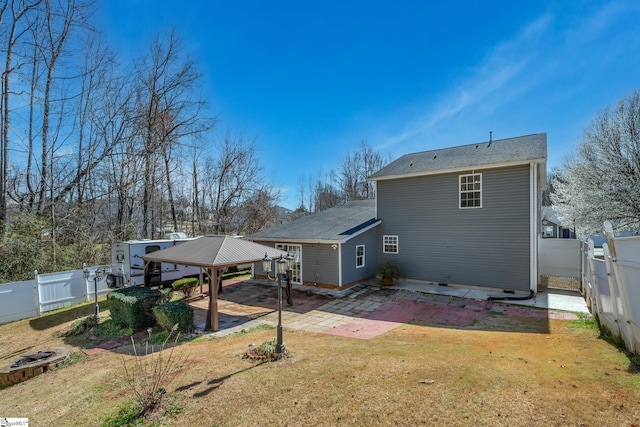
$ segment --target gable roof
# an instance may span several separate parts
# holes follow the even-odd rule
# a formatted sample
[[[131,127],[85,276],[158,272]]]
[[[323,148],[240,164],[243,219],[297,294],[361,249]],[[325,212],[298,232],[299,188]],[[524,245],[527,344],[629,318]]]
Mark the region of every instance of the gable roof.
[[[375,199],[349,201],[339,206],[306,216],[288,223],[278,225],[247,236],[251,240],[284,242],[315,243],[343,243],[372,227],[377,226],[381,221],[375,219]]]
[[[482,169],[492,167],[511,166],[533,162],[542,163],[546,162],[547,150],[546,133],[530,135],[447,148],[420,152],[405,155],[396,160],[369,177],[373,181],[405,177],[426,175],[472,169]]]

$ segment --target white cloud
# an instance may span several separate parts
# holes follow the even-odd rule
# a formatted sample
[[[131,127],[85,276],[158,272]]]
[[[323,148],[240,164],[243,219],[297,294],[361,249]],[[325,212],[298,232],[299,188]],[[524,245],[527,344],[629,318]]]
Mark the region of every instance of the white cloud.
[[[441,124],[456,117],[466,110],[476,107],[481,103],[484,110],[491,109],[497,104],[508,102],[511,91],[503,91],[504,88],[513,83],[528,67],[539,51],[538,41],[548,32],[552,19],[550,15],[544,15],[529,24],[520,31],[516,37],[497,46],[484,60],[480,65],[476,66],[471,74],[461,79],[459,83],[445,92],[435,104],[429,107],[427,113],[410,122],[399,132],[393,135],[388,135],[382,138],[383,142],[380,147],[391,149],[398,145],[410,143],[414,140],[423,138],[433,132]]]

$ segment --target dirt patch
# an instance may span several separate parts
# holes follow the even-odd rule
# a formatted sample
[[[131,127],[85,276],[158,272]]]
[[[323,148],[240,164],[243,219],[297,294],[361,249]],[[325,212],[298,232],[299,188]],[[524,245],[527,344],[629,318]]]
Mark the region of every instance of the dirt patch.
[[[540,285],[544,288],[560,289],[573,290],[580,291],[580,284],[579,279],[570,277],[550,276],[541,276]]]

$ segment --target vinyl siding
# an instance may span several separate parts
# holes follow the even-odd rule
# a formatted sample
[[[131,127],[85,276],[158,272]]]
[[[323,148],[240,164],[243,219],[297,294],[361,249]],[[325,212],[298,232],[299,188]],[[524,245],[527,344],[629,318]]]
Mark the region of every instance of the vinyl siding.
[[[339,259],[338,255],[339,253],[338,248],[334,249],[328,244],[302,244],[302,273],[303,281],[312,284],[320,284],[339,285],[339,274],[338,263]]]
[[[373,277],[375,271],[377,256],[377,227],[353,238],[346,243],[342,245],[341,251],[342,259],[342,273],[343,279],[342,284],[344,285],[368,278]],[[356,268],[356,246],[365,244],[365,266],[362,268]]]
[[[313,284],[318,283],[320,284],[339,285],[338,261],[338,250],[333,248],[328,244],[301,244],[302,247],[302,281]],[[276,243],[257,240],[254,242],[268,246],[275,247]],[[262,268],[261,264],[256,264],[256,274],[263,274]],[[301,245],[298,243],[283,240],[277,243]]]
[[[380,263],[390,259],[396,260],[404,269],[408,278],[433,282],[526,291],[530,288],[530,240],[529,166],[482,170],[482,208],[459,209],[458,176],[472,171],[459,173],[381,181],[377,183],[378,204],[376,216],[383,221],[378,231],[378,254]],[[382,254],[382,235],[397,235],[399,240],[399,254]]]

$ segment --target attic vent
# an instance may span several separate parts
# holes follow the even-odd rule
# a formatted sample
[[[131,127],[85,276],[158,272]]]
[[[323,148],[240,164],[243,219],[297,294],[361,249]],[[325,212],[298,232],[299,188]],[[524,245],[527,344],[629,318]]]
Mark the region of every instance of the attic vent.
[[[475,144],[475,148],[478,148],[480,146],[476,145]]]

